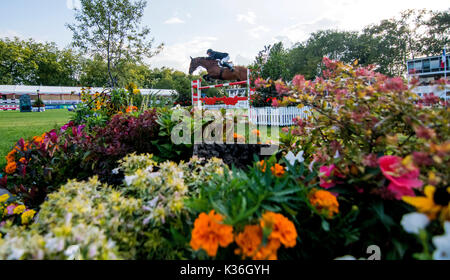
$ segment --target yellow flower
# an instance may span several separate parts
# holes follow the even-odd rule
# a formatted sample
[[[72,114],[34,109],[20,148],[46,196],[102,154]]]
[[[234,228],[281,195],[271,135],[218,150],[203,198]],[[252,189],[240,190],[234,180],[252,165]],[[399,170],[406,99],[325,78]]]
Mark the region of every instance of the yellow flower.
[[[9,195],[7,194],[3,194],[5,195],[0,196],[0,203],[4,203],[5,202],[9,199]]]
[[[21,216],[22,225],[23,224],[27,224],[31,221],[34,216],[36,212],[35,210],[28,210],[24,212]]]
[[[27,208],[23,205],[21,205],[17,206],[15,209],[14,207],[13,214],[19,214],[23,213],[26,209]]]
[[[419,212],[427,215],[431,220],[435,219],[441,211],[440,218],[443,220],[450,220],[450,188],[444,189],[440,189],[438,195],[436,192],[436,187],[431,185],[427,185],[424,189],[425,196],[419,197],[404,196],[402,199],[405,202],[415,207]]]

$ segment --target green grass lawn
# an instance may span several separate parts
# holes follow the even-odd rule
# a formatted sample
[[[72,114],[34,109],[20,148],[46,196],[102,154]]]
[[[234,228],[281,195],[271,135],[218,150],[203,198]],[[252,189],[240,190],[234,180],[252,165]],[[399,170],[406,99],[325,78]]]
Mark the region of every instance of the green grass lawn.
[[[42,135],[43,133],[55,128],[58,128],[68,122],[71,113],[66,109],[59,110],[48,110],[44,112],[26,113],[22,113],[18,111],[0,111],[0,170],[2,170],[6,163],[5,157],[17,141],[21,138],[28,139],[34,136]]]

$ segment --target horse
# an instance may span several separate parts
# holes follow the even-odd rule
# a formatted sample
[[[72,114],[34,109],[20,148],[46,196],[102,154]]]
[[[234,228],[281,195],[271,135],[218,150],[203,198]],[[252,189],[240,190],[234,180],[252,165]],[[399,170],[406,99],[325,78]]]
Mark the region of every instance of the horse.
[[[234,80],[239,81],[243,81],[247,80],[247,68],[242,66],[238,66],[234,67],[234,72],[227,68],[223,68],[219,67],[217,60],[212,59],[204,57],[200,57],[194,58],[191,57],[191,61],[189,70],[189,74],[192,74],[198,67],[202,66],[207,70],[208,74],[203,76],[204,79],[208,81],[212,81],[212,79],[228,81]]]

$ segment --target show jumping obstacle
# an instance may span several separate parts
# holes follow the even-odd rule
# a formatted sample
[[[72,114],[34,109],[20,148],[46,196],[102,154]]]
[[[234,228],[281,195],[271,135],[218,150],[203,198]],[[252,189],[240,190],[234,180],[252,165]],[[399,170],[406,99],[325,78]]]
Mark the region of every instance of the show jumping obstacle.
[[[239,101],[247,101],[243,107],[248,108],[250,107],[250,96],[256,90],[251,88],[250,79],[250,72],[247,68],[247,80],[243,81],[234,82],[219,84],[208,86],[201,86],[201,79],[192,81],[191,83],[192,101],[192,105],[201,108],[204,102],[209,107],[214,106],[217,101],[221,101],[227,106],[235,106],[241,104]],[[201,90],[205,89],[214,88],[220,88],[225,87],[236,86],[237,85],[247,85],[247,88],[229,89],[227,90],[230,96],[228,97],[209,97],[201,98]],[[246,90],[247,96],[243,97],[238,96],[238,93],[243,90]]]

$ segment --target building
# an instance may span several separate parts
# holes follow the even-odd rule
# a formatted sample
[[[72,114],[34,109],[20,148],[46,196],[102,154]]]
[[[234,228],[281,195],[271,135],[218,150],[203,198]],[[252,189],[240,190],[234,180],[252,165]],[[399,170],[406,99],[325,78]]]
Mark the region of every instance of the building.
[[[19,110],[19,100],[21,95],[29,94],[33,103],[39,96],[46,105],[46,109],[55,109],[66,108],[76,104],[81,103],[81,95],[82,87],[69,87],[47,86],[35,86],[13,85],[0,85],[0,110]],[[162,89],[140,89],[140,92],[144,95],[170,96],[178,94],[176,90]],[[93,95],[96,92],[102,92],[104,88],[91,88],[90,91]]]
[[[441,64],[442,60],[442,55],[438,56],[433,56],[413,59],[407,61],[407,66],[408,76],[410,79],[415,78],[419,78],[419,85],[412,90],[421,97],[422,97],[431,93],[447,101],[450,97],[450,88],[447,84],[444,88],[438,88],[440,87],[431,83],[445,77],[450,78],[450,55],[446,55],[446,69],[443,68]]]

